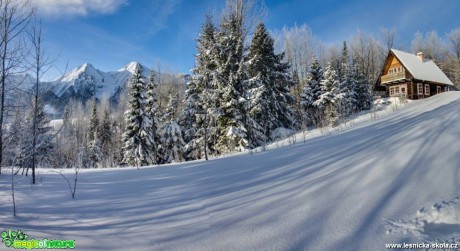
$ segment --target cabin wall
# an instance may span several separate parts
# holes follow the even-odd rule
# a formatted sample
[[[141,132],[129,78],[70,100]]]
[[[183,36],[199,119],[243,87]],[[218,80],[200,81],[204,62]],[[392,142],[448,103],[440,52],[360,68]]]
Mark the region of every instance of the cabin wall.
[[[430,97],[450,90],[449,86],[443,84],[429,83],[417,81],[414,81],[413,84],[414,95],[410,97],[412,98],[410,99],[421,99]],[[429,88],[429,91],[427,91],[427,88]]]
[[[413,100],[427,98],[450,90],[448,86],[442,84],[428,83],[424,82],[410,81],[411,82],[397,83],[386,85],[386,94],[391,97],[406,97]]]
[[[414,99],[415,93],[416,92],[414,83],[412,82],[407,82],[408,93],[407,98],[410,99]]]

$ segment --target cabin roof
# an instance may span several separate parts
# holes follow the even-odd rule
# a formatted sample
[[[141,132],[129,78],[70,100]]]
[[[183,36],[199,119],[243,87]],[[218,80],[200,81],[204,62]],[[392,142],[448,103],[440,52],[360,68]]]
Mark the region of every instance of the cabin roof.
[[[415,79],[423,80],[433,82],[449,85],[453,85],[452,81],[448,78],[445,74],[432,60],[428,60],[424,59],[423,63],[416,55],[395,49],[391,49],[392,52],[406,69],[410,72]]]

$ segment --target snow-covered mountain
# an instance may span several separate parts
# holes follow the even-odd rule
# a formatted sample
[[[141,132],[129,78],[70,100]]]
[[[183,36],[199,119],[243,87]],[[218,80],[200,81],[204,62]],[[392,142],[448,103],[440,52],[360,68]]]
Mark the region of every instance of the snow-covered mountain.
[[[99,100],[104,97],[109,98],[112,103],[117,103],[121,94],[124,93],[131,78],[134,74],[137,68],[141,67],[142,75],[146,80],[149,77],[151,69],[137,62],[132,62],[117,70],[106,72],[96,68],[91,63],[86,63],[68,72],[61,77],[52,81],[44,82],[40,84],[45,104],[49,109],[56,111],[58,118],[62,113],[66,104],[72,99],[84,102],[94,97]],[[9,75],[7,82],[16,89],[20,89],[24,91],[29,91],[33,88],[36,81],[34,77],[28,74]],[[184,83],[190,77],[186,74],[176,73],[160,73],[156,72],[157,78],[161,79],[160,84],[176,83]]]
[[[114,101],[118,99],[120,93],[125,89],[128,82],[138,67],[142,68],[142,75],[147,78],[151,70],[137,62],[132,62],[119,70],[106,72],[100,70],[96,68],[90,63],[86,63],[70,71],[60,78],[50,82],[44,83],[46,87],[46,96],[45,100],[52,105],[56,106],[57,110],[62,110],[64,105],[71,99],[75,99],[85,101],[93,97],[100,99],[103,97],[107,97]]]

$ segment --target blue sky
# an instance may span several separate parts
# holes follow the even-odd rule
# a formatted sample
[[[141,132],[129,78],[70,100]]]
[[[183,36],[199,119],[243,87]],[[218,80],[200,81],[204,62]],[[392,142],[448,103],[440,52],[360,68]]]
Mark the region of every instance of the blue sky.
[[[206,13],[211,12],[218,13],[223,7],[225,1],[206,0],[33,0],[43,20],[43,27],[48,54],[57,58],[56,64],[62,71],[67,63],[69,70],[88,61],[101,70],[117,70],[132,61],[137,61],[149,67],[159,64],[166,70],[188,72],[194,63],[195,44],[194,40]],[[460,0],[387,0],[383,1],[357,0],[346,1],[342,0],[265,0],[268,14],[264,21],[270,30],[279,30],[286,26],[307,24],[326,44],[338,43],[351,37],[358,30],[378,34],[379,27],[396,28],[398,33],[397,43],[408,48],[416,31],[426,32],[436,30],[441,37],[451,30],[460,27]],[[55,71],[48,73],[49,77],[57,76]]]

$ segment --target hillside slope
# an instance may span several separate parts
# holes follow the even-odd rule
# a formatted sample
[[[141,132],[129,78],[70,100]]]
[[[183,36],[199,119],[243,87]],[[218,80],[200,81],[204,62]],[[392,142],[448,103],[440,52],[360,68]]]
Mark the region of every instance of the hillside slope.
[[[217,159],[206,162],[198,161],[182,164],[136,169],[89,170],[81,173],[75,201],[71,199],[65,180],[56,173],[41,171],[38,185],[32,187],[24,177],[18,177],[17,184],[18,218],[11,217],[11,204],[8,177],[0,177],[0,232],[9,228],[20,229],[33,238],[64,239],[76,240],[77,250],[301,250],[386,250],[385,243],[418,242],[421,237],[406,231],[388,231],[388,223],[411,218],[419,209],[444,200],[449,200],[460,194],[460,92],[450,92],[427,99],[413,102],[404,108],[367,125],[337,134],[318,137],[296,145],[257,153]],[[458,228],[453,227],[448,234],[453,234]],[[430,226],[441,227],[432,222]]]

